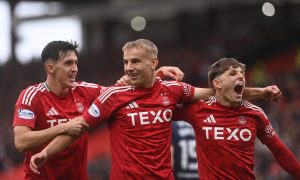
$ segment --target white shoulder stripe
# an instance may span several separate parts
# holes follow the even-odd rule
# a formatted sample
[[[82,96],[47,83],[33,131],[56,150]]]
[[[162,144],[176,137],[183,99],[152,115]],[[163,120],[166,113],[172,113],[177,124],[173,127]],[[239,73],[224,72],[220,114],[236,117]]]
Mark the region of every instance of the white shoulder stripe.
[[[26,91],[24,94],[22,101],[22,104],[25,104],[25,101],[28,93],[32,91],[32,89],[33,89],[37,88],[33,86],[30,86]]]
[[[252,104],[246,101],[245,100],[243,105],[248,108],[253,110],[258,111],[262,113],[266,119],[268,119],[266,115],[263,110],[259,107]]]
[[[22,100],[22,104],[29,105],[30,105],[33,98],[38,90],[43,89],[45,89],[42,83],[40,83],[37,87],[33,86],[29,87],[27,91],[26,91]]]
[[[87,87],[94,88],[98,88],[98,86],[90,85],[83,84],[79,84],[72,89],[76,89],[75,88],[80,86],[81,87]]]
[[[215,102],[216,102],[216,100],[214,96],[213,96],[209,97],[209,98],[205,103],[209,105],[210,105]]]
[[[36,90],[38,88],[42,86],[44,84],[40,83],[37,87],[33,86],[33,88],[29,89],[31,90],[27,92],[29,93],[25,96],[24,97],[23,101],[24,99],[24,103],[22,104],[28,105],[28,102],[32,95]]]
[[[179,84],[174,84],[176,83],[172,84],[165,84],[165,86],[182,86]]]
[[[77,87],[78,86],[89,87],[94,88],[98,88],[98,85],[93,83],[91,83],[81,82],[80,84],[76,83],[75,87],[73,89]]]
[[[98,97],[99,101],[102,103],[110,96],[114,93],[119,92],[130,90],[133,88],[130,86],[123,86],[121,87],[114,87],[109,89]]]
[[[30,104],[28,104],[30,107],[33,97],[35,96],[38,91],[44,92],[43,91],[45,90],[45,87],[43,86],[38,87],[37,89],[32,95],[28,103]]]
[[[179,85],[181,84],[175,81],[163,81],[162,84],[167,85],[165,86],[172,85]]]

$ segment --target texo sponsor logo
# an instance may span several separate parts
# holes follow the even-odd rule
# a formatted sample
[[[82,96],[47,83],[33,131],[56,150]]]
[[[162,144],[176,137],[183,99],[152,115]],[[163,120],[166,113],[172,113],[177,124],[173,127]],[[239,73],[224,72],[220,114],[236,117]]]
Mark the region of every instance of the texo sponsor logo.
[[[129,116],[131,120],[133,126],[137,125],[136,124],[136,122],[140,122],[141,125],[153,124],[156,123],[160,122],[160,123],[164,122],[168,122],[171,120],[172,116],[172,110],[170,109],[163,109],[165,110],[151,111],[144,111],[140,112],[128,113],[127,116]]]
[[[225,140],[223,139],[229,140],[233,140],[233,139],[237,141],[241,140],[244,141],[248,141],[251,139],[252,135],[250,130],[248,129],[243,129],[235,128],[235,129],[220,127],[202,127],[202,128],[205,132],[205,136],[207,140],[213,139],[214,140]],[[230,133],[229,134],[226,138],[224,134],[226,132]],[[212,132],[212,134],[210,137],[210,132]]]

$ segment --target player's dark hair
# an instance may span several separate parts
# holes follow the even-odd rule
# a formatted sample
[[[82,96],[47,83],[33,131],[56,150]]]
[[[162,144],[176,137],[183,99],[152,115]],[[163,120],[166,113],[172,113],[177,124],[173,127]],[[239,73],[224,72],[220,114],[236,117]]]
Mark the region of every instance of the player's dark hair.
[[[217,77],[222,74],[226,71],[230,69],[231,68],[236,68],[240,67],[244,72],[245,70],[245,64],[241,63],[235,59],[233,58],[222,58],[214,63],[209,67],[208,74],[208,81],[209,87],[213,88],[212,81]]]
[[[42,63],[44,64],[48,59],[50,59],[56,62],[61,56],[65,56],[66,55],[68,51],[73,51],[77,54],[75,55],[78,56],[78,50],[77,52],[78,45],[76,41],[72,42],[64,41],[52,41],[45,46],[41,54]]]

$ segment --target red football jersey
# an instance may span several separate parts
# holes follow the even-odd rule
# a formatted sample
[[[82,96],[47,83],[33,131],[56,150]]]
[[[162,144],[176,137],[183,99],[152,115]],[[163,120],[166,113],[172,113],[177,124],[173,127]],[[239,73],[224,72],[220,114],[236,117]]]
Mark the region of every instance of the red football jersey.
[[[278,137],[262,109],[246,101],[243,101],[240,107],[226,107],[216,102],[215,97],[211,97],[207,102],[201,101],[185,105],[183,108],[179,108],[174,117],[177,119],[183,119],[190,123],[194,128],[196,139],[196,147],[198,163],[198,171],[201,179],[256,179],[253,171],[254,163],[254,144],[256,136],[264,144],[275,142]]]
[[[171,122],[173,111],[178,102],[186,101],[190,101],[194,94],[194,87],[184,83],[172,81],[163,81],[157,80],[152,88],[134,89],[130,86],[116,87],[111,87],[103,91],[87,112],[83,116],[86,121],[91,125],[95,125],[108,118],[108,125],[110,132],[110,138],[112,154],[112,166],[110,179],[174,179],[171,164],[170,144],[171,138]]]
[[[78,82],[74,88],[70,89],[65,97],[61,97],[57,96],[50,91],[45,83],[42,83],[31,86],[22,91],[15,106],[15,109],[13,126],[27,126],[35,130],[42,130],[66,122],[70,119],[82,115],[85,110],[89,108],[92,103],[100,94],[101,86],[95,84],[83,82]],[[66,149],[47,160],[46,164],[40,168],[41,175],[38,175],[32,172],[29,167],[31,156],[41,151],[46,145],[41,146],[31,151],[25,153],[26,158],[24,163],[25,179],[45,179],[49,180],[66,179],[88,179],[87,170],[87,133],[85,133],[73,144]]]

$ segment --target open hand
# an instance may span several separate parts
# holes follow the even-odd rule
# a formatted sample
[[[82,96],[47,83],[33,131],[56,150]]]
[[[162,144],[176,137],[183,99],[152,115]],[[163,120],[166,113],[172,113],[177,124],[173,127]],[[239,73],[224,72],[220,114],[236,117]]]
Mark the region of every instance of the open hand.
[[[39,174],[40,174],[40,171],[38,170],[41,166],[45,164],[47,160],[47,154],[45,152],[41,151],[41,152],[36,154],[31,157],[30,164],[30,168],[34,173]]]

